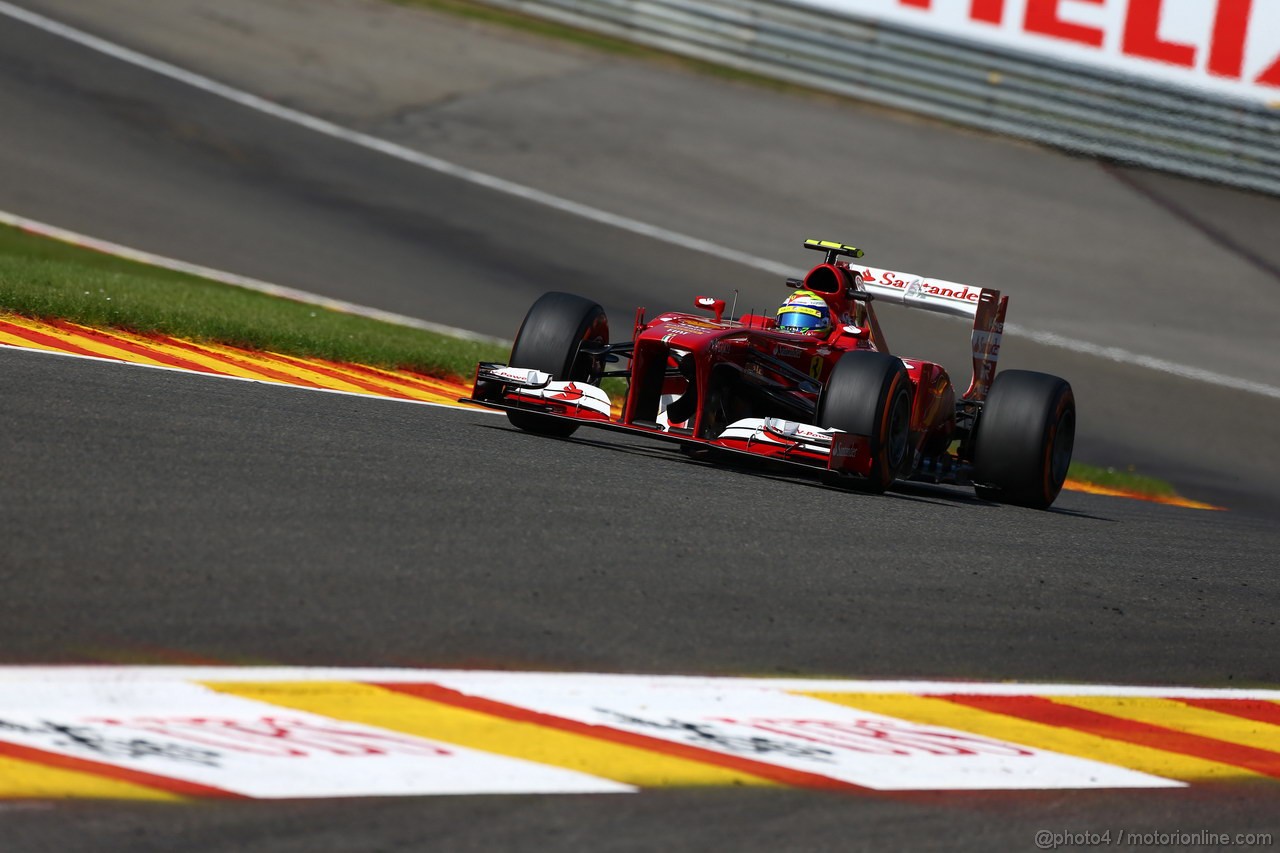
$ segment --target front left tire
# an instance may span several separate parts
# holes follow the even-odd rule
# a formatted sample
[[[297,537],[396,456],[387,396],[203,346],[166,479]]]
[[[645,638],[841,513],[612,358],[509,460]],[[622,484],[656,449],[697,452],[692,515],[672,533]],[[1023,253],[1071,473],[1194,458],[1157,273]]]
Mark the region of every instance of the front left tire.
[[[509,362],[513,367],[528,368],[551,374],[556,381],[597,381],[599,367],[594,359],[580,352],[582,345],[605,345],[609,339],[608,323],[604,310],[599,304],[578,295],[561,292],[549,292],[542,295],[530,308],[516,336]],[[511,425],[535,434],[557,437],[568,437],[576,431],[578,424],[529,412],[507,411]]]

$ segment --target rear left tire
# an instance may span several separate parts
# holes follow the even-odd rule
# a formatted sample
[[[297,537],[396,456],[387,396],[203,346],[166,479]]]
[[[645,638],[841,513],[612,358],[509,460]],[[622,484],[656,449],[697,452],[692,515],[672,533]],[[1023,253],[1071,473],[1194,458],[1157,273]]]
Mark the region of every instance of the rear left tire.
[[[1031,371],[1009,370],[996,375],[977,423],[973,454],[975,492],[983,499],[1041,509],[1048,508],[1057,497],[1066,479],[1072,455],[1076,423],[1076,410],[1073,392],[1069,383],[1059,377]]]

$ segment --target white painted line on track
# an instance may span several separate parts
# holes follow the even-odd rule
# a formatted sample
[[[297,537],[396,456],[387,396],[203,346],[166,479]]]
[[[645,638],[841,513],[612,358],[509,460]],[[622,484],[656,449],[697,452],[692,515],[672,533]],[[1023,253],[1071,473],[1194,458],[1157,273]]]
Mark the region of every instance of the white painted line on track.
[[[166,257],[92,237],[5,211],[0,210],[0,223],[37,235],[109,255],[202,278],[344,313],[352,314],[466,340],[510,347],[511,342],[506,340],[328,297]]]
[[[590,672],[531,672],[449,669],[265,666],[260,667],[165,665],[32,665],[0,665],[0,682],[81,681],[126,684],[142,681],[183,679],[201,681],[275,682],[292,681],[349,681],[379,683],[417,683],[441,680],[479,685],[525,681],[541,683],[561,680],[568,684],[586,680],[604,684],[644,680],[658,687],[709,684],[743,690],[760,689],[815,692],[847,692],[926,695],[937,694],[966,694],[986,696],[1064,696],[1229,699],[1280,701],[1280,689],[1167,686],[1136,686],[1109,684],[911,680],[865,680],[834,678],[797,678],[725,677],[686,675],[654,675]]]
[[[435,172],[604,225],[784,277],[794,275],[795,267],[596,208],[468,168],[279,104],[139,52],[17,6],[5,0],[0,0],[0,14],[4,15],[93,50],[268,115]],[[1008,324],[1005,332],[1049,346],[1276,399],[1280,399],[1280,388],[1114,347]]]
[[[547,207],[694,251],[729,260],[740,261],[778,275],[787,276],[794,272],[793,266],[743,254],[723,246],[565,199],[533,188],[484,173],[363,133],[346,128],[321,118],[287,107],[149,56],[0,0],[0,13],[104,54],[252,109],[331,137],[357,145],[433,171]]]
[[[1280,387],[1228,375],[1129,351],[1118,347],[1101,345],[1066,337],[1055,333],[1034,330],[1006,322],[1005,333],[1024,338],[1040,344],[1100,358],[1121,364],[1140,367],[1193,380],[1280,400]]]
[[[505,414],[500,411],[475,407],[471,408],[453,404],[401,398],[324,388],[319,388],[217,373],[198,371],[165,365],[153,365],[106,357],[93,356],[0,343],[0,351],[10,351],[62,357],[123,366],[176,373],[206,378],[232,380],[271,387],[346,396],[365,399],[434,407],[484,414]]]

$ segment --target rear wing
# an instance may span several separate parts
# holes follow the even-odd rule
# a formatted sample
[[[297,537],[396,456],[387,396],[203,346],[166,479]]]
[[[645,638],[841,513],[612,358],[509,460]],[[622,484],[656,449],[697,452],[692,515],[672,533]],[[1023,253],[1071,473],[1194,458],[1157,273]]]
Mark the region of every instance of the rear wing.
[[[973,373],[969,388],[962,397],[965,401],[979,402],[984,401],[995,375],[1008,300],[997,290],[973,287],[959,283],[936,279],[926,279],[916,275],[839,262],[861,280],[861,287],[876,300],[974,320],[971,336]]]
[[[960,317],[973,318],[977,315],[983,292],[994,293],[999,299],[999,292],[986,290],[959,283],[935,279],[928,279],[912,274],[842,263],[853,273],[861,277],[864,289],[879,301]]]

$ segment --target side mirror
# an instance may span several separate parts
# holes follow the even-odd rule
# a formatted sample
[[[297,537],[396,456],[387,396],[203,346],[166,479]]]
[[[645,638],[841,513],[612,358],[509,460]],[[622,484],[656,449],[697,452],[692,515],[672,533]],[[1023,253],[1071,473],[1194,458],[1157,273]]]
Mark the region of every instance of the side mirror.
[[[726,306],[726,301],[705,296],[700,296],[695,299],[695,306],[707,310],[713,311],[715,321],[720,323]]]
[[[844,334],[860,340],[867,338],[869,334],[869,330],[855,325],[845,325],[842,329]]]

